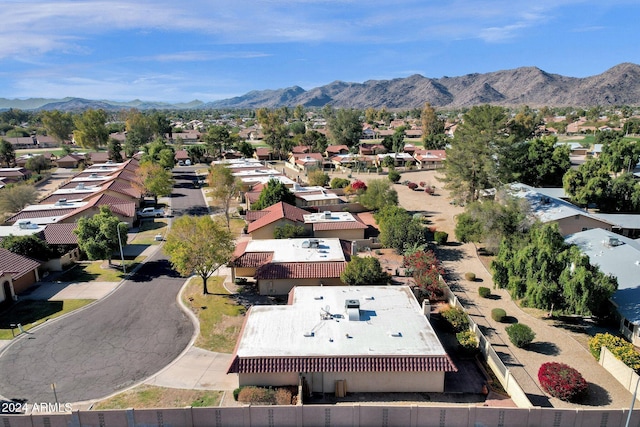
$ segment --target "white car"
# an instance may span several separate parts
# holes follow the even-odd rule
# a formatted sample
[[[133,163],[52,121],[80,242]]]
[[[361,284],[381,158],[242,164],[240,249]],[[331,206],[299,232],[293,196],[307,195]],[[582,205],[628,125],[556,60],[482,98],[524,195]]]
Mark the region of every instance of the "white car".
[[[163,209],[158,209],[151,207],[147,207],[137,212],[138,217],[145,218],[154,217],[159,218],[164,216],[165,214]]]

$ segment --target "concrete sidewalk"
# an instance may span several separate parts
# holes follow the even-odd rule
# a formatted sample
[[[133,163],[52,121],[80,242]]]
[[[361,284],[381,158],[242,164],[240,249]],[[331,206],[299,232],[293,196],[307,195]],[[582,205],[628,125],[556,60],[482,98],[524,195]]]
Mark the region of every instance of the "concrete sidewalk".
[[[78,283],[68,282],[40,282],[33,286],[28,294],[21,294],[19,299],[36,300],[59,300],[82,299],[92,299],[97,300],[103,298],[114,290],[121,282],[82,282]]]

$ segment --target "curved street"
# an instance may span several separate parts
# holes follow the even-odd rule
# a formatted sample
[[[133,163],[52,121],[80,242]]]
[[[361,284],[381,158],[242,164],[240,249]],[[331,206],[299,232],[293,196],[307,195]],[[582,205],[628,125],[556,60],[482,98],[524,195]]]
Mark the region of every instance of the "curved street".
[[[97,303],[77,312],[34,329],[16,339],[0,354],[0,394],[7,399],[31,402],[56,402],[51,386],[55,382],[58,402],[62,403],[82,401],[103,397],[133,385],[158,372],[177,357],[190,342],[194,329],[192,322],[179,306],[175,298],[186,280],[174,272],[162,251],[158,249],[142,267],[111,294]],[[174,172],[176,183],[171,203],[174,215],[207,213],[201,191],[193,188],[194,169],[181,167],[179,173]]]

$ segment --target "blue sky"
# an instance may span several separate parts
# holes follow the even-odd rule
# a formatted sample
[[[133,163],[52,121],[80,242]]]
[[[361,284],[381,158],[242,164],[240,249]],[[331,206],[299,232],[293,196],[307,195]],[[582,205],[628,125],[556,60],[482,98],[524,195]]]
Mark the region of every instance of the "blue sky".
[[[176,1],[158,0],[103,0],[67,1],[0,0],[0,97],[22,99],[32,97],[61,98],[66,96],[123,101],[136,99],[171,102],[210,101],[241,95],[251,90],[276,89],[297,85],[309,89],[338,80],[353,82],[399,78],[415,74],[436,78],[535,66],[552,73],[575,77],[597,75],[622,62],[640,63],[637,20],[640,15],[640,3],[636,0],[538,0],[534,1],[422,0],[194,0]]]

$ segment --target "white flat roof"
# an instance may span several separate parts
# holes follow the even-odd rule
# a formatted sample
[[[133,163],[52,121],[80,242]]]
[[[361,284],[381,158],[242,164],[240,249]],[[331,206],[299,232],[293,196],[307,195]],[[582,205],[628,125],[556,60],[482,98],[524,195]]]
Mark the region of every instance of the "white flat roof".
[[[326,262],[345,261],[344,253],[342,247],[338,238],[327,238],[321,239],[305,238],[303,239],[266,239],[252,240],[248,242],[245,252],[273,252],[272,263],[303,262]],[[313,241],[318,241],[318,247],[311,247]]]
[[[265,168],[260,169],[256,168],[257,169],[245,170],[231,173],[234,176],[241,177],[254,177],[275,176],[282,176],[282,173],[276,170],[272,169],[263,169]]]
[[[446,354],[431,325],[423,313],[410,288],[405,286],[299,286],[294,289],[293,305],[283,306],[253,306],[247,318],[237,351],[238,357],[287,356],[433,356]],[[359,300],[358,320],[351,320],[345,305],[345,300]]]
[[[351,212],[332,212],[328,211],[326,212],[321,212],[303,215],[304,221],[306,223],[315,223],[338,222],[343,222],[356,221],[356,219]]]
[[[30,205],[25,207],[22,211],[48,211],[58,209],[70,209],[79,208],[85,206],[89,202],[78,202],[68,201],[60,204],[59,202],[48,204]]]
[[[259,160],[251,158],[246,158],[244,159],[231,159],[219,161],[213,161],[212,163],[213,165],[220,164],[224,165],[227,167],[232,169],[236,168],[257,167],[265,165]]]
[[[45,229],[45,225],[38,225],[34,223],[32,227],[28,228],[21,228],[18,223],[25,220],[18,220],[14,225],[10,226],[0,226],[0,237],[15,236],[26,236],[35,234],[41,232]]]
[[[87,186],[81,187],[75,186],[77,187],[69,188],[59,189],[51,193],[55,195],[76,194],[88,194],[95,193],[101,190],[101,186]]]
[[[271,180],[275,180],[280,182],[286,185],[291,185],[295,184],[295,181],[283,175],[273,175],[271,176],[244,176],[240,178],[244,183],[251,184],[259,183],[266,184]]]

